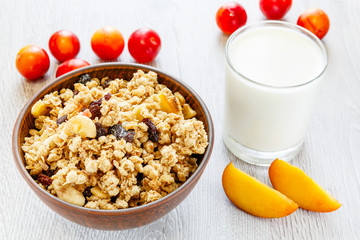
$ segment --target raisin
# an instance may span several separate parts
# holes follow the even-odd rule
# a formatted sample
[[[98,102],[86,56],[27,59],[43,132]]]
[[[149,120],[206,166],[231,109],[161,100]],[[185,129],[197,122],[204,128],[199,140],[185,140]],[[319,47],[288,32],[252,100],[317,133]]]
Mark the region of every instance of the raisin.
[[[127,142],[133,142],[133,139],[135,135],[135,131],[133,130],[128,130],[126,135],[124,136],[124,140]]]
[[[78,82],[84,85],[86,85],[87,82],[91,81],[91,78],[89,74],[84,74],[80,76]]]
[[[67,115],[63,115],[63,116],[57,119],[56,121],[57,125],[59,125],[64,122],[68,120],[67,117]]]
[[[109,133],[113,135],[119,140],[124,137],[127,133],[127,131],[120,125],[122,124],[116,124],[109,128]]]
[[[105,94],[104,98],[107,102],[111,97],[111,93],[106,93],[108,94]]]
[[[92,195],[91,191],[91,187],[88,187],[83,191],[83,195],[86,199],[86,197],[90,197]]]
[[[144,123],[148,126],[148,129],[149,139],[154,142],[158,142],[159,138],[159,133],[156,127],[152,121],[148,118],[145,118],[141,121]]]
[[[96,129],[96,137],[97,139],[102,136],[106,136],[107,134],[107,130],[99,123],[95,123]]]
[[[52,179],[48,176],[44,174],[39,174],[37,177],[37,179],[42,185],[47,186],[51,185],[52,181]]]
[[[109,87],[110,83],[112,80],[111,79],[107,79],[107,81],[106,79],[102,85],[103,88],[105,88]]]
[[[90,105],[92,104],[101,105],[102,103],[102,98],[101,98],[97,100],[92,102]]]
[[[125,141],[129,142],[132,142],[135,134],[135,131],[133,130],[126,131],[121,125],[122,124],[117,124],[109,128],[109,134],[111,134],[115,136],[117,140],[120,140],[122,137]]]
[[[102,98],[98,99],[100,100],[92,101],[94,102],[90,103],[89,108],[88,108],[91,113],[91,118],[92,120],[96,118],[97,117],[101,118],[101,111],[100,113],[101,108]]]

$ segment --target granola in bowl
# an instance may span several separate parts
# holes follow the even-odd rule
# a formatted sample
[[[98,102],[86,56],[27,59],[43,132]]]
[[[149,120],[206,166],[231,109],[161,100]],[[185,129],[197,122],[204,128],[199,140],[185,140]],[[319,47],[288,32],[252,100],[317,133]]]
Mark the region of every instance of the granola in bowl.
[[[46,95],[32,106],[31,112],[35,119],[35,129],[31,129],[22,146],[25,156],[26,168],[42,188],[63,200],[76,205],[96,209],[120,209],[138,206],[157,200],[171,193],[184,183],[197,168],[196,154],[203,154],[208,144],[208,138],[203,122],[196,119],[196,113],[178,91],[174,93],[164,85],[158,83],[156,73],[150,71],[146,74],[139,69],[131,80],[102,78],[104,79],[91,78],[88,74],[82,75],[72,89],[64,89]]]

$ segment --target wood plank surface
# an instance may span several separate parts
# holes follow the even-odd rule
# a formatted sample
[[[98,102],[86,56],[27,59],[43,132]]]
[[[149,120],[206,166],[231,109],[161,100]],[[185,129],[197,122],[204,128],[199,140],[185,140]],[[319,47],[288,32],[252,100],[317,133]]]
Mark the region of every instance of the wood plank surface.
[[[224,47],[228,37],[222,34],[216,25],[215,16],[217,9],[227,1],[205,0],[164,1],[148,0],[125,1],[71,0],[53,1],[47,0],[3,0],[0,9],[0,153],[0,239],[283,239],[360,239],[360,40],[359,14],[360,0],[293,0],[293,6],[284,19],[295,24],[300,13],[311,7],[320,7],[328,13],[331,24],[329,33],[323,40],[329,52],[329,64],[324,81],[308,131],[303,150],[291,163],[301,168],[338,199],[343,205],[338,211],[331,213],[314,213],[300,209],[290,216],[279,219],[264,219],[251,216],[236,208],[225,196],[221,183],[221,174],[226,165],[233,159],[239,168],[271,186],[267,173],[267,168],[253,166],[238,160],[227,150],[222,141],[223,102],[224,96]],[[17,52],[25,45],[36,44],[48,51],[48,41],[52,33],[63,28],[76,33],[80,40],[81,48],[78,58],[86,59],[92,64],[101,62],[92,51],[90,45],[91,36],[97,29],[112,24],[122,32],[126,41],[134,30],[141,27],[149,27],[155,29],[161,37],[163,45],[159,55],[150,65],[178,76],[195,90],[207,104],[215,125],[215,145],[211,159],[198,184],[186,200],[170,213],[156,222],[137,229],[109,232],[90,229],[72,223],[53,212],[35,196],[16,170],[11,151],[11,135],[16,118],[26,101],[48,82],[52,81],[58,64],[51,55],[51,67],[43,80],[33,83],[26,82],[15,69],[15,59]],[[239,1],[248,13],[248,23],[264,20],[257,1]],[[118,62],[134,62],[126,47]]]

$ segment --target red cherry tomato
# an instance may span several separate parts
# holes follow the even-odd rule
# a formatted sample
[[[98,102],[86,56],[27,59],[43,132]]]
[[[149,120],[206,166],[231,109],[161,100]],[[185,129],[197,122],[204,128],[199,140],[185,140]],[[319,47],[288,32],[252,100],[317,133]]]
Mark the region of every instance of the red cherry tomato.
[[[260,0],[260,8],[263,14],[269,19],[273,20],[277,20],[283,18],[287,12],[288,12],[291,7],[292,3],[292,0]]]
[[[64,74],[74,70],[77,69],[90,65],[87,61],[80,59],[72,59],[68,60],[59,65],[56,72],[56,77],[58,77]]]
[[[113,60],[119,57],[122,52],[124,48],[124,40],[122,35],[119,30],[113,27],[109,26],[100,29],[96,31],[93,35],[91,39],[91,46],[96,55],[100,58],[104,60]]]
[[[326,35],[328,31],[330,26],[330,22],[328,17],[326,13],[322,10],[321,9],[311,8],[313,9],[309,9],[299,16],[297,23],[298,25],[307,29],[313,33],[320,39],[321,39]]]
[[[20,73],[23,76],[30,81],[35,80],[44,76],[49,69],[50,61],[49,57],[45,50],[38,46],[34,45],[29,45],[22,48],[18,53],[16,59],[16,65],[17,69]]]
[[[216,21],[219,28],[226,34],[231,34],[236,30],[246,24],[247,19],[247,15],[245,9],[239,4],[234,2],[230,2],[221,6],[217,12],[216,17]]]
[[[140,28],[131,34],[128,41],[128,48],[131,55],[137,62],[145,63],[153,61],[159,52],[161,47],[161,40],[159,36],[154,30],[147,28]]]
[[[61,62],[74,58],[78,53],[80,49],[80,44],[79,40],[75,34],[69,31],[64,30],[60,30],[60,31],[55,32],[51,37],[49,41],[49,47],[50,51],[55,58],[59,61]]]

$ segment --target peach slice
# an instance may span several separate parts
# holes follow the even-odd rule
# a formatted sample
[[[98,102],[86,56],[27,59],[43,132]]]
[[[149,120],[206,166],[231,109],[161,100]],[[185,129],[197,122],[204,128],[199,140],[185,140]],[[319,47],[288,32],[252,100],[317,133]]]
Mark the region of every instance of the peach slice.
[[[225,169],[222,176],[222,184],[225,192],[230,201],[242,210],[255,216],[267,218],[278,218],[287,216],[294,212],[299,207],[296,203],[281,193],[271,188],[253,177],[234,167],[232,161]]]
[[[302,208],[312,211],[319,212],[330,212],[338,209],[341,205],[338,201],[325,190],[320,186],[300,169],[282,160],[276,159],[272,163],[269,169],[269,176],[272,184],[274,188],[293,200]]]

